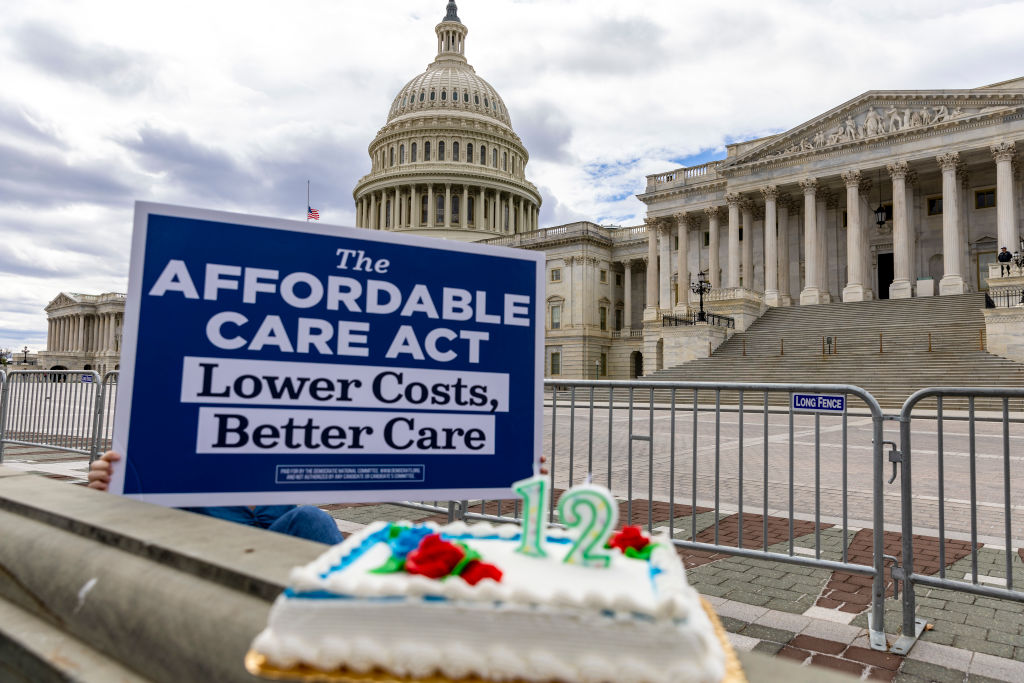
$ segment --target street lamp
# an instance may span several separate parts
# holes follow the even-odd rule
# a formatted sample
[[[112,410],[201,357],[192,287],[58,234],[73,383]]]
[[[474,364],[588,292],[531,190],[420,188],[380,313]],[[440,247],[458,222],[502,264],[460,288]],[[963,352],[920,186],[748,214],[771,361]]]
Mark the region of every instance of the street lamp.
[[[706,317],[703,300],[704,295],[710,292],[712,288],[711,283],[707,280],[704,271],[699,271],[697,282],[691,283],[691,291],[699,295],[699,310],[697,319],[700,323],[706,321]]]
[[[595,360],[595,380],[599,380],[600,376],[600,362],[599,360]]]
[[[879,205],[874,211],[877,226],[880,228],[886,223],[886,212],[884,206],[882,205],[881,184],[881,174],[879,169]]]
[[[27,364],[27,354],[29,350],[27,346],[26,345],[23,349],[24,357],[24,363]]]

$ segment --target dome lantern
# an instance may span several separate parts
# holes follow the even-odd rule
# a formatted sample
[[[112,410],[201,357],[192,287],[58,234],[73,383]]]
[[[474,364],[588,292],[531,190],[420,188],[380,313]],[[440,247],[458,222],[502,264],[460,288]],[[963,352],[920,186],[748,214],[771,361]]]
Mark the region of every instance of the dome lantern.
[[[468,29],[459,19],[457,15],[457,8],[454,1],[450,0],[447,7],[447,13],[444,19],[434,28],[438,38],[438,53],[434,63],[440,63],[446,61],[457,61],[467,63],[464,53],[465,45],[465,38],[468,33]]]

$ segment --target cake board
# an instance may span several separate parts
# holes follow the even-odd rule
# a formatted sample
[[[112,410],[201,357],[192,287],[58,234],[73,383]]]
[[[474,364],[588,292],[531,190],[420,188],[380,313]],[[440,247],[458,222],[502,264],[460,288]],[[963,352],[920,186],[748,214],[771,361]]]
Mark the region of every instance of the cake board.
[[[494,683],[478,678],[463,678],[455,680],[439,676],[420,678],[397,677],[385,672],[374,671],[363,673],[339,670],[329,672],[319,671],[303,665],[286,668],[279,668],[267,663],[265,656],[251,650],[245,656],[245,667],[249,673],[271,680],[288,681],[303,683]],[[701,603],[712,625],[725,654],[725,675],[721,683],[748,683],[736,653],[717,615],[710,604],[702,596]],[[517,680],[506,683],[528,683]]]

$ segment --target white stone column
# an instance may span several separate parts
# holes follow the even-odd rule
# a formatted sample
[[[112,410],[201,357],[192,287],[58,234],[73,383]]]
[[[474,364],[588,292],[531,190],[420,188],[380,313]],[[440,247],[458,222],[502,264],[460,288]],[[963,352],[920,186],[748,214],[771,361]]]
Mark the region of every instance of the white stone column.
[[[115,341],[116,333],[116,314],[111,312],[107,314],[107,339],[106,348],[107,352],[112,353],[115,351],[116,347]]]
[[[436,210],[433,189],[433,185],[432,183],[427,186],[428,199],[427,204],[427,228],[434,228],[435,224],[435,218]]]
[[[415,228],[420,227],[420,218],[422,209],[418,185],[413,184],[410,189],[410,227]]]
[[[804,242],[805,264],[805,284],[800,296],[800,305],[807,305],[818,304],[822,302],[819,280],[818,266],[819,262],[816,197],[817,187],[817,179],[807,178],[799,182],[804,194]]]
[[[704,209],[709,221],[709,268],[708,279],[713,289],[717,289],[721,287],[720,276],[721,269],[720,264],[720,238],[719,211],[718,206]]]
[[[79,352],[84,351],[85,345],[85,328],[84,324],[85,322],[84,315],[80,313],[75,315],[76,334],[75,343],[76,347],[74,351]]]
[[[658,270],[659,274],[659,310],[664,311],[670,311],[673,305],[671,293],[671,277],[672,273],[671,256],[671,239],[672,233],[671,226],[667,224],[662,224],[658,231],[660,235],[660,254]]]
[[[1015,142],[1002,141],[991,146],[990,150],[996,164],[996,173],[997,229],[998,239],[997,250],[1004,246],[1011,252],[1019,250],[1019,240],[1014,219],[1015,198],[1012,163],[1016,152]]]
[[[960,263],[960,274],[965,286],[965,291],[971,291],[971,285],[969,236],[970,208],[972,199],[970,189],[969,173],[965,164],[961,162],[957,168],[957,178],[960,183],[961,192],[958,203],[960,211],[959,220],[959,242],[961,246]]]
[[[755,290],[753,258],[754,226],[754,204],[749,198],[744,198],[741,202],[742,230],[743,236],[741,242],[741,268],[740,275],[743,287],[748,290]]]
[[[764,274],[765,280],[764,301],[767,306],[780,306],[780,300],[778,282],[778,246],[777,223],[777,203],[778,191],[776,186],[772,185],[761,188],[761,193],[765,202],[764,237]]]
[[[865,301],[875,298],[874,293],[877,282],[877,274],[872,269],[872,256],[868,244],[868,236],[875,220],[870,197],[873,186],[873,180],[869,177],[862,177],[858,188],[860,221],[864,247],[862,267],[864,275],[864,283]]]
[[[790,245],[790,209],[792,201],[789,195],[780,195],[776,203],[778,242],[778,268],[779,306],[788,306],[792,304],[791,288]]]
[[[740,246],[739,233],[741,196],[737,194],[725,194],[728,205],[728,240],[727,263],[727,275],[725,287],[730,288],[739,287],[740,267]]]
[[[943,238],[944,274],[939,284],[940,295],[960,294],[967,290],[961,274],[961,258],[962,246],[960,242],[959,210],[958,201],[959,189],[956,176],[956,168],[959,161],[959,153],[954,152],[937,155],[937,161],[942,171],[943,189]]]
[[[445,183],[445,201],[443,214],[444,218],[444,227],[448,228],[452,227],[451,218],[451,183]]]
[[[847,283],[843,290],[842,296],[843,302],[865,301],[864,272],[865,235],[861,218],[859,190],[861,179],[861,172],[857,169],[840,174],[846,186],[847,224]]]
[[[897,161],[886,166],[892,180],[893,208],[894,280],[890,286],[889,295],[891,299],[912,298],[913,290],[910,275],[912,254],[910,230],[906,197],[906,179],[909,169],[906,161]]]
[[[511,193],[509,193],[506,202],[506,208],[508,220],[507,232],[515,232],[515,228],[513,208],[513,197]],[[505,230],[504,218],[501,226]]]
[[[374,220],[376,205],[374,193],[370,193],[369,198],[368,210],[367,214],[364,218],[365,226],[368,229],[374,229]]]
[[[355,221],[356,227],[365,227],[362,225],[363,203],[362,197],[361,197],[356,200],[356,217]]]
[[[678,248],[677,253],[677,261],[676,300],[675,311],[684,316],[688,310],[689,272],[688,268],[689,256],[689,234],[690,218],[684,213],[676,214],[677,222]]]
[[[646,276],[646,304],[644,314],[644,320],[657,320],[658,290],[658,270],[657,235],[658,229],[656,220],[649,218],[645,220],[648,234],[648,250]]]
[[[816,213],[817,246],[818,250],[817,261],[818,284],[821,294],[821,303],[831,303],[829,284],[829,272],[827,264],[827,209],[831,194],[828,188],[820,188],[816,195],[816,201],[815,205]]]
[[[632,265],[631,261],[624,261],[624,315],[625,319],[624,324],[624,329],[629,330],[632,326]]]

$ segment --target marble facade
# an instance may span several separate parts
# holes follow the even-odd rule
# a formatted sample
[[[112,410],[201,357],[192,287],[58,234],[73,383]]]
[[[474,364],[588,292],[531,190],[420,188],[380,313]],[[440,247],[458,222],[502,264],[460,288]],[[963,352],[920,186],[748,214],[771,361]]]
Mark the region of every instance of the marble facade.
[[[125,293],[107,293],[96,295],[62,292],[45,307],[48,325],[46,350],[38,352],[38,362],[40,369],[92,369],[102,374],[108,371],[119,369],[121,341],[125,301]]]

